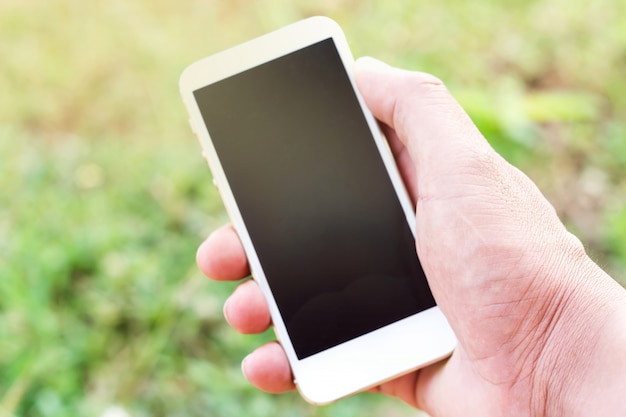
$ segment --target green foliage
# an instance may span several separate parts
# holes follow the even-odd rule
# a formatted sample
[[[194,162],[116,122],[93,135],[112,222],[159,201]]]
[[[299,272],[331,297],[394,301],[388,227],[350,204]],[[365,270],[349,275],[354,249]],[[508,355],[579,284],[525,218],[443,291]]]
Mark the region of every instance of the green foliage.
[[[241,2],[152,0],[92,2],[73,0],[4,0],[0,6],[0,174],[0,416],[102,415],[117,404],[133,415],[290,416],[409,415],[407,408],[365,394],[322,409],[307,405],[295,394],[273,396],[255,391],[240,374],[240,361],[249,351],[273,335],[238,336],[224,324],[220,307],[235,284],[210,283],[197,270],[193,261],[197,245],[210,231],[227,220],[189,127],[177,90],[177,78],[184,67],[196,59],[306,16],[325,13],[343,25],[356,55],[371,54],[396,65],[432,72],[445,80],[494,147],[538,182],[568,225],[587,245],[592,255],[624,284],[626,261],[626,183],[622,175],[626,161],[626,60],[626,4],[610,0],[484,1],[449,0],[433,2],[366,0]]]

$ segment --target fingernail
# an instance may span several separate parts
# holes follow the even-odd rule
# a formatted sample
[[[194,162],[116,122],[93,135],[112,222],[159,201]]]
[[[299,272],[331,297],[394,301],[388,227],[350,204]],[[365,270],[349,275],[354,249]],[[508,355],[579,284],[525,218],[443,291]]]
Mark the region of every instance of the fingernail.
[[[230,299],[230,297],[224,302],[223,309],[223,314],[225,319],[228,324],[232,326],[232,325],[229,319],[227,311],[227,307]]]
[[[249,354],[242,360],[241,365],[241,370],[244,376],[246,376],[247,375],[246,370],[246,361],[247,363],[249,356],[250,358],[250,354]]]

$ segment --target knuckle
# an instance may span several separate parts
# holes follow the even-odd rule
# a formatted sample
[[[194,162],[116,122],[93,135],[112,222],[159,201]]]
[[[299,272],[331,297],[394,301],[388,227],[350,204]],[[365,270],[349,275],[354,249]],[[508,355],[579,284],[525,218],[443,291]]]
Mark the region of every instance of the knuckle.
[[[403,93],[397,98],[393,112],[394,116],[394,125],[399,126],[399,122],[416,111],[432,106],[443,107],[443,111],[452,102],[450,94],[446,86],[440,79],[433,75],[427,73],[415,72],[406,72],[404,83],[406,87]]]
[[[447,88],[441,79],[433,75],[426,73],[421,73],[413,73],[411,87],[414,91],[416,93],[423,97],[439,96],[442,94],[449,94]]]

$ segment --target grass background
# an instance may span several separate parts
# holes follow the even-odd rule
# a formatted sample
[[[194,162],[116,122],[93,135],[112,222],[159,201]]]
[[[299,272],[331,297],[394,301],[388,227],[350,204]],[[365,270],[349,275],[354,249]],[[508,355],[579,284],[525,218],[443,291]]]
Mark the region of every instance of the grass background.
[[[224,324],[220,306],[234,285],[211,283],[199,274],[193,261],[197,245],[213,229],[227,220],[187,120],[177,89],[178,76],[184,67],[199,58],[304,17],[321,13],[337,20],[344,28],[356,56],[373,55],[395,65],[435,73],[447,83],[494,146],[538,183],[566,223],[585,243],[592,256],[624,285],[626,279],[626,3],[609,0],[480,1],[337,0],[301,1],[134,0],[84,1],[74,0],[2,0],[0,12],[0,416],[356,416],[407,416],[415,411],[366,393],[321,409],[307,405],[295,394],[273,396],[255,391],[241,376],[238,363],[254,346],[271,336],[238,336]]]

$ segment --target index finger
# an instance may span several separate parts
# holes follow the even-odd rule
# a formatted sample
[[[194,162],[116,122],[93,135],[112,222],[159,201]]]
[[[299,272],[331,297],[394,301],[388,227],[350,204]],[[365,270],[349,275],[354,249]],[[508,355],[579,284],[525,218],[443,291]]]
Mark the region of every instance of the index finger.
[[[231,225],[225,225],[212,233],[200,246],[196,255],[196,261],[201,271],[207,276],[212,279],[222,281],[238,280],[250,275],[249,265],[241,242],[237,234]]]

